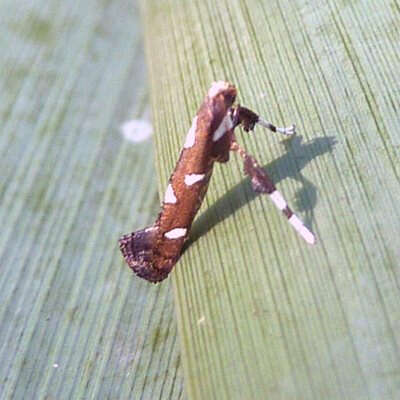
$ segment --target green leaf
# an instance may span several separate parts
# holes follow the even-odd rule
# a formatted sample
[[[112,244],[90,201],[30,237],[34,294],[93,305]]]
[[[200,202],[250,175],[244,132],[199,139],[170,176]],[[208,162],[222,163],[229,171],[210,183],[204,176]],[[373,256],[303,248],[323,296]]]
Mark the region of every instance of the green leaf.
[[[135,277],[123,261],[117,244],[118,236],[151,223],[157,214],[159,205],[151,141],[131,143],[120,133],[120,125],[127,120],[148,118],[148,93],[141,34],[136,3],[128,0],[71,2],[6,0],[0,4],[1,84],[0,187],[0,266],[0,399],[25,399],[182,398],[182,382],[170,285],[151,285]]]
[[[252,134],[238,133],[240,143],[259,159],[278,184],[279,189],[317,235],[319,241],[313,248],[303,242],[265,196],[256,196],[243,175],[241,161],[233,155],[228,165],[217,165],[205,202],[193,227],[190,245],[173,273],[186,388],[190,398],[197,399],[366,399],[400,398],[399,222],[400,174],[399,149],[399,55],[396,31],[399,27],[399,7],[392,1],[263,1],[214,1],[150,0],[143,3],[156,135],[157,167],[161,179],[160,194],[164,190],[193,117],[212,81],[221,79],[233,82],[239,90],[238,101],[279,125],[297,123],[298,135],[289,141],[258,128]]]

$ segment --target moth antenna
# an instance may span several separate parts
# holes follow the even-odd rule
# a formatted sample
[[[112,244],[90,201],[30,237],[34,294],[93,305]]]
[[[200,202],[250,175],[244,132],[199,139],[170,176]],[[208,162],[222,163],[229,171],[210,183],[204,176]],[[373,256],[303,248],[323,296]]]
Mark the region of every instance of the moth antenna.
[[[244,162],[244,171],[251,179],[253,190],[259,193],[266,193],[275,205],[287,218],[289,222],[305,241],[310,244],[314,244],[316,240],[314,235],[303,223],[298,216],[295,215],[281,194],[276,188],[272,180],[264,170],[259,165],[255,158],[248,153],[234,140],[231,145],[231,151],[237,152],[242,158]]]

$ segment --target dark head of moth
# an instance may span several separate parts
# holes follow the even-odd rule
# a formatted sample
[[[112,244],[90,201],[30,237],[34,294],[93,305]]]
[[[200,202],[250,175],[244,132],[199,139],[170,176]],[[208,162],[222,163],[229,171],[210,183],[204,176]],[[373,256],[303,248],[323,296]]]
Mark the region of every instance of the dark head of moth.
[[[204,198],[212,172],[214,162],[228,162],[231,151],[238,153],[244,162],[244,172],[250,177],[253,189],[257,192],[268,194],[271,200],[283,213],[288,218],[289,222],[309,244],[315,244],[315,237],[292,211],[265,171],[259,166],[258,162],[237,143],[234,133],[235,128],[241,125],[245,131],[251,131],[258,124],[274,132],[289,136],[295,134],[295,126],[280,128],[265,120],[254,112],[239,105],[233,106],[237,93],[235,86],[227,82],[219,81],[212,84],[188,132],[177,164],[170,178],[165,194],[161,211],[155,223],[150,227],[122,236],[119,240],[120,248],[125,259],[131,269],[139,276],[151,282],[159,282],[166,278],[181,255],[182,248],[187,238],[194,218]]]

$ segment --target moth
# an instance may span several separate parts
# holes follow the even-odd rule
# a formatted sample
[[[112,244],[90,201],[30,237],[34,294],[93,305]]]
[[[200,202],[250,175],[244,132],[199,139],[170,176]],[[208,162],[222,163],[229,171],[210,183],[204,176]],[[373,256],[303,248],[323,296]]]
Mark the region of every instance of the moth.
[[[295,134],[295,125],[283,128],[277,127],[247,108],[234,104],[238,92],[233,84],[223,81],[217,81],[212,84],[189,129],[178,161],[169,181],[158,218],[151,226],[123,236],[119,240],[120,249],[129,267],[140,277],[155,283],[166,278],[178,260],[196,214],[200,207],[206,193],[215,162],[225,163],[229,160],[230,152],[236,152],[244,160],[244,173],[250,177],[252,186],[256,192],[267,194],[278,209],[282,211],[290,223],[305,241],[311,244],[315,244],[315,236],[290,209],[287,203],[270,178],[253,156],[246,152],[237,142],[234,131],[240,125],[246,131],[252,131],[257,123],[274,132],[289,136]]]

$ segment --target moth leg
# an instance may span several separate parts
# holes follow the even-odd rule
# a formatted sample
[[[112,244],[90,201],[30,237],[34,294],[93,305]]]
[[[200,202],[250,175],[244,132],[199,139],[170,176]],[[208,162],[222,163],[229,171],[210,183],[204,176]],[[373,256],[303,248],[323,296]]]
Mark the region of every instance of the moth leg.
[[[278,132],[286,136],[290,136],[296,134],[296,128],[294,124],[290,126],[286,127],[278,127],[264,119],[249,109],[238,105],[234,111],[234,121],[237,125],[241,123],[245,131],[250,131],[254,129],[255,124],[259,124],[264,127],[274,132]]]
[[[236,152],[240,155],[244,162],[244,171],[251,179],[253,190],[259,193],[266,193],[275,205],[287,218],[289,222],[305,241],[310,244],[314,244],[316,240],[314,235],[293,212],[281,194],[276,188],[272,180],[269,176],[260,166],[254,157],[252,156],[233,139],[230,150]]]

